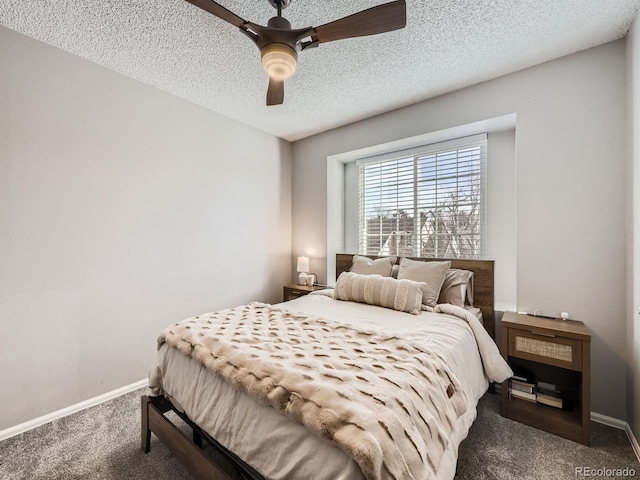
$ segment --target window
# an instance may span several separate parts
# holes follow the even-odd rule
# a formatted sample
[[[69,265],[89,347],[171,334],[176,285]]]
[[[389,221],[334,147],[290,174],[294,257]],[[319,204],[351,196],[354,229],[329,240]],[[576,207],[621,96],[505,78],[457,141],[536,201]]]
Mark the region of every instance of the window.
[[[361,254],[410,256],[421,257],[477,259],[483,257],[485,242],[485,229],[486,141],[484,134],[358,160],[359,170],[359,196],[360,220],[359,249]]]

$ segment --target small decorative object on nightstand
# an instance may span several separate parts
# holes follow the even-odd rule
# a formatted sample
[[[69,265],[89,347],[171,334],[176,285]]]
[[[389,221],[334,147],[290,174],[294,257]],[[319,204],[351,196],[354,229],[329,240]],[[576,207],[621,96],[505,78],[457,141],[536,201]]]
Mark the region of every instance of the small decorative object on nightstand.
[[[292,284],[283,287],[283,301],[293,300],[317,290],[322,290],[327,288],[327,286],[315,285],[310,286],[306,285],[302,285]]]
[[[501,388],[502,404],[501,412],[503,416],[589,446],[591,438],[590,421],[590,332],[581,321],[551,319],[506,311],[501,322],[501,352],[514,371],[515,376],[503,383]]]

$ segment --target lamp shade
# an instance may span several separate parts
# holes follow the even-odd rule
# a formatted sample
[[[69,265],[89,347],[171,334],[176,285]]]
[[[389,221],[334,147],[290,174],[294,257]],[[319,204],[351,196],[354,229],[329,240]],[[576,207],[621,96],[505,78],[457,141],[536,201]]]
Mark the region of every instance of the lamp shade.
[[[300,272],[309,272],[310,268],[309,267],[309,258],[304,256],[300,256],[297,260],[297,271]]]
[[[271,78],[278,80],[283,80],[291,76],[295,72],[297,63],[297,55],[296,51],[287,45],[279,43],[271,43],[262,48],[261,55],[261,59],[264,70]]]

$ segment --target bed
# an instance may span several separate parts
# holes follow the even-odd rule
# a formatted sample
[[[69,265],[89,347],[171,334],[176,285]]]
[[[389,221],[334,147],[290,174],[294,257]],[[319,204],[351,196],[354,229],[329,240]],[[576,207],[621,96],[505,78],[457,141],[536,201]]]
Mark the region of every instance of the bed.
[[[341,279],[334,293],[320,292],[274,306],[256,303],[192,318],[167,328],[160,336],[158,355],[150,374],[151,395],[142,397],[142,449],[149,452],[152,431],[197,478],[342,479],[422,478],[453,479],[455,472],[458,445],[465,438],[476,415],[477,400],[486,392],[490,380],[502,382],[510,373],[491,338],[494,331],[493,292],[493,261],[453,260],[449,267],[474,272],[474,305],[482,314],[475,316],[462,308],[446,304],[420,308],[415,314],[360,302],[337,300]],[[164,415],[171,409],[194,430],[191,440]],[[336,277],[352,268],[355,256],[338,254]],[[393,384],[383,391],[374,383],[378,376]],[[213,447],[214,455],[202,451],[203,439]],[[422,362],[416,367],[401,355],[408,350],[413,361]],[[343,405],[343,397],[357,400],[355,407]],[[251,368],[238,366],[243,357],[252,362]],[[238,351],[235,345],[252,346],[255,350]],[[291,359],[281,355],[291,345]],[[333,357],[332,350],[339,352],[342,360]],[[213,329],[212,339],[203,336]],[[360,282],[364,276],[353,275]]]

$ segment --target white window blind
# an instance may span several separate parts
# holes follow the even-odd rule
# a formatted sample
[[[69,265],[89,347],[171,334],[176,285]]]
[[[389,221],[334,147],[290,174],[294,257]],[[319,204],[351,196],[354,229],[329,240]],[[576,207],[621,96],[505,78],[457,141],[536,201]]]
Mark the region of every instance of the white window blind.
[[[485,243],[485,208],[487,135],[483,134],[362,159],[358,160],[359,170],[360,233],[359,242],[361,254],[474,259],[483,258]]]

